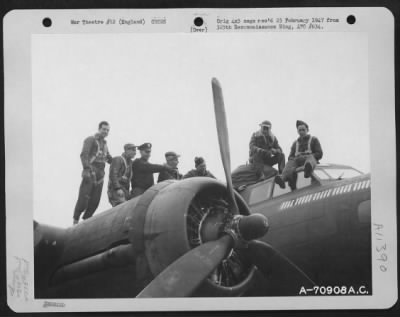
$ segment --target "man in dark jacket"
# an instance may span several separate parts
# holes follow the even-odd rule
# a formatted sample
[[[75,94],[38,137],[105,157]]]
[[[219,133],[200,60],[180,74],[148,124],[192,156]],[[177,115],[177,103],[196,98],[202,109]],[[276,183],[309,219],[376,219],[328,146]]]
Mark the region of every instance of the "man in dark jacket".
[[[184,175],[184,179],[192,177],[210,177],[215,179],[216,178],[211,172],[207,170],[206,163],[203,157],[195,157],[195,169],[190,170],[187,174]]]
[[[257,167],[263,172],[265,166],[267,173],[266,177],[274,175],[269,175],[272,168],[275,164],[278,164],[278,169],[280,174],[282,172],[285,165],[285,157],[276,137],[271,131],[272,125],[270,121],[266,120],[260,124],[260,130],[253,133],[249,144],[249,163],[253,164]]]
[[[79,190],[79,196],[75,208],[73,218],[73,225],[77,224],[79,222],[80,214],[84,212],[82,219],[90,218],[93,215],[99,204],[101,196],[105,173],[104,171],[106,162],[111,163],[112,158],[108,150],[107,143],[105,139],[108,135],[110,127],[107,121],[99,122],[98,131],[94,136],[90,136],[84,140],[83,148],[80,156],[83,167],[82,180]]]
[[[136,145],[129,143],[124,145],[124,153],[120,156],[114,157],[110,167],[108,187],[108,195],[110,203],[113,207],[126,201],[129,200],[129,190],[132,174],[132,160],[136,154]]]
[[[159,173],[158,179],[158,183],[166,180],[173,179],[179,180],[182,179],[182,174],[180,174],[178,169],[179,159],[177,159],[181,156],[172,151],[170,151],[165,153],[166,163],[165,165],[171,168],[173,170],[166,170]]]
[[[276,176],[275,181],[281,188],[285,188],[285,181],[289,181],[289,184],[292,190],[296,189],[296,168],[304,165],[304,177],[309,178],[316,165],[323,155],[323,152],[319,141],[316,137],[309,134],[309,129],[308,124],[300,120],[297,120],[296,125],[299,137],[292,145],[288,161],[281,175]]]
[[[151,151],[152,147],[151,143],[144,143],[137,148],[140,150],[141,157],[133,161],[132,166],[133,171],[131,183],[132,187],[131,198],[133,198],[142,194],[149,188],[154,185],[154,180],[153,173],[159,173],[163,171],[173,171],[173,169],[166,165],[152,164],[148,161],[151,155]]]

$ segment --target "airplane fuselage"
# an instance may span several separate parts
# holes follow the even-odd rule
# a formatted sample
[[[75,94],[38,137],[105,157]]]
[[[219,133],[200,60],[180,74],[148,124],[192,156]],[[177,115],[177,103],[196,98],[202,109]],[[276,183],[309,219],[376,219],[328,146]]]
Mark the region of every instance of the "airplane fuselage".
[[[371,210],[370,174],[348,179],[333,181],[323,184],[315,184],[250,206],[252,213],[261,213],[269,218],[270,230],[262,240],[273,245],[299,267],[319,285],[342,286],[364,286],[369,289],[371,281],[371,222],[370,218]]]
[[[156,185],[141,196],[89,219],[74,227],[60,229],[35,224],[35,296],[40,298],[63,297],[67,298],[110,297],[133,297],[158,274],[156,265],[166,265],[190,249],[187,222],[191,215],[191,201],[197,197],[207,199],[218,192],[224,195],[225,184],[208,178],[194,178],[185,181],[165,182]],[[345,180],[318,183],[275,197],[271,195],[265,200],[262,195],[254,202],[251,198],[249,205],[251,213],[260,213],[268,217],[270,228],[263,240],[273,246],[308,275],[319,286],[349,286],[370,288],[371,279],[370,206],[370,179],[369,174]],[[224,293],[219,288],[215,295],[208,289],[203,295],[212,296],[238,296],[241,291]],[[256,292],[268,283],[259,279],[261,286],[253,288],[254,292],[245,295],[265,294]],[[252,186],[254,190],[267,186],[269,181]],[[210,217],[210,225],[219,219]],[[241,204],[241,209],[245,209],[245,198]]]

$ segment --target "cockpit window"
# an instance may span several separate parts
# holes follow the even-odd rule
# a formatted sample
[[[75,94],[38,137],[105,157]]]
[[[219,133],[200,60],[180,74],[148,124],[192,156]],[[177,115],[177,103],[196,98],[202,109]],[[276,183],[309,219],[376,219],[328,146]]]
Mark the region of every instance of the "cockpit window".
[[[314,172],[319,179],[324,180],[332,178],[329,176],[331,175],[329,175],[322,169],[315,169]]]
[[[305,178],[303,173],[305,172],[301,171],[297,173],[296,190],[320,183],[313,177]],[[285,189],[281,189],[278,184],[275,184],[273,193],[273,197],[275,197],[280,196],[289,192],[291,192],[290,186],[286,182],[286,187]]]
[[[323,180],[327,180],[332,179],[337,180],[350,178],[362,175],[362,173],[354,169],[348,168],[325,168],[323,169],[315,169],[314,172],[319,178]]]
[[[271,194],[271,190],[273,183],[272,181],[269,181],[252,188],[248,201],[249,205],[253,205],[266,200],[270,198]]]
[[[278,184],[275,184],[273,193],[273,197],[275,197],[283,195],[290,192],[291,190],[289,186],[286,186],[284,189],[280,188]]]
[[[297,189],[300,189],[311,185],[313,180],[311,177],[307,178],[304,177],[304,172],[302,171],[297,173],[297,181],[296,185]]]

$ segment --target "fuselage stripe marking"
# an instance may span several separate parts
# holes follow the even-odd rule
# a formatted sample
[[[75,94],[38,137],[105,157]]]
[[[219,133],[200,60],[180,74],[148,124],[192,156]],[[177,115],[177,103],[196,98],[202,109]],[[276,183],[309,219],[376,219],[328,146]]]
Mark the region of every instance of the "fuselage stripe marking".
[[[291,207],[305,204],[314,201],[327,198],[328,197],[346,193],[363,189],[370,187],[371,182],[372,181],[368,180],[358,182],[344,185],[338,187],[332,188],[326,190],[311,194],[307,194],[303,196],[287,201],[281,203],[280,210],[291,208]]]

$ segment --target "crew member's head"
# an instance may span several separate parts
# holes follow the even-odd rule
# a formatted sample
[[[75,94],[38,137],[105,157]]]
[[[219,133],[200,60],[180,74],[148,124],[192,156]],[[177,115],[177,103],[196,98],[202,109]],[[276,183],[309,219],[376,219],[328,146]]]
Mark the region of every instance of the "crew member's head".
[[[296,123],[297,130],[300,137],[303,137],[307,135],[309,130],[308,124],[303,121],[299,120],[297,120]]]
[[[108,122],[106,121],[101,121],[98,126],[98,132],[101,137],[104,138],[108,136],[110,130],[110,126]]]
[[[271,133],[271,129],[272,125],[270,121],[266,120],[260,123],[260,129],[261,133],[265,135],[269,135]]]
[[[181,156],[172,151],[168,151],[170,152],[166,152],[165,155],[167,165],[173,168],[177,168],[179,162],[179,158]]]
[[[124,152],[126,157],[131,159],[135,157],[136,155],[136,148],[137,148],[134,144],[130,143],[128,143],[124,145]]]
[[[141,158],[147,160],[149,159],[151,155],[151,151],[152,145],[151,143],[144,143],[137,148],[140,150]]]
[[[201,173],[205,173],[206,169],[206,163],[204,159],[205,158],[199,157],[195,157],[195,167],[197,171]]]

